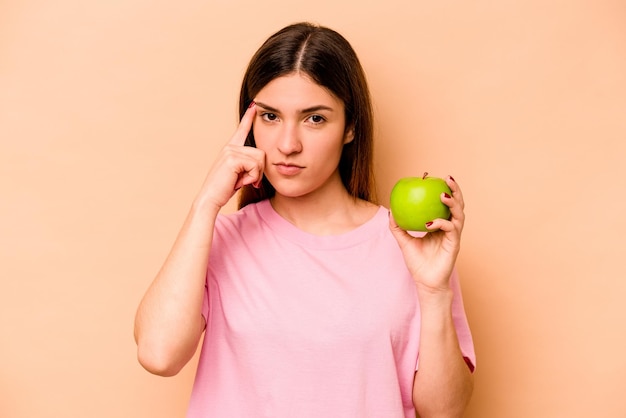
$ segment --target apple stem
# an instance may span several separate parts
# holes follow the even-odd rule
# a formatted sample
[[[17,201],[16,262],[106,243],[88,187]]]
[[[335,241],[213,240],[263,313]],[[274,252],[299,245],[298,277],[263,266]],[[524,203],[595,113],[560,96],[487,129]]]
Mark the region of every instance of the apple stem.
[[[425,179],[427,177],[428,173],[429,172],[424,172],[423,179]]]

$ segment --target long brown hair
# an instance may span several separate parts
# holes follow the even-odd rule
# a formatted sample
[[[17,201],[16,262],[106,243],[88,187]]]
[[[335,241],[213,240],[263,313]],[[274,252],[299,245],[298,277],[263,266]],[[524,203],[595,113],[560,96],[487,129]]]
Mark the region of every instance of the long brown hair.
[[[339,163],[339,170],[342,181],[348,191],[353,197],[376,202],[373,169],[373,115],[370,95],[364,71],[354,50],[347,40],[335,30],[305,22],[290,25],[280,30],[268,38],[253,56],[249,64],[242,83],[239,102],[239,114],[241,118],[254,98],[262,88],[275,78],[298,72],[304,73],[321,86],[326,88],[344,103],[345,111],[346,129],[354,128],[354,139],[345,145]],[[273,196],[276,190],[264,176],[260,189],[248,185],[242,188],[239,200],[239,208]],[[256,146],[252,129],[245,142],[249,146]]]

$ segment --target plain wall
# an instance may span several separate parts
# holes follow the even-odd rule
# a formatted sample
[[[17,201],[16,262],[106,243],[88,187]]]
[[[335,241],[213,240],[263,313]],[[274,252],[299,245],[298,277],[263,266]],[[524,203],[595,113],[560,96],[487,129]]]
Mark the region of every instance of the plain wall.
[[[267,36],[288,23],[308,19],[338,29],[353,43],[367,72],[376,107],[379,200],[386,205],[391,187],[400,176],[452,174],[464,189],[467,220],[458,264],[478,356],[475,395],[466,416],[475,418],[554,417],[626,417],[626,277],[624,265],[626,147],[626,3],[617,0],[523,1],[325,1],[310,2],[98,0],[3,0],[0,9],[0,416],[9,418],[56,417],[183,417],[194,374],[194,361],[174,378],[159,378],[146,373],[137,362],[132,330],[135,307],[166,255],[213,158],[235,128],[239,83],[249,57]]]

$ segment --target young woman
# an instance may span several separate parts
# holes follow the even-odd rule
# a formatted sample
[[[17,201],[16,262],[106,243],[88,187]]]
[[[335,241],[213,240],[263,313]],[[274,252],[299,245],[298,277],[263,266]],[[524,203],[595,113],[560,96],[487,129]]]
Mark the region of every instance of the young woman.
[[[415,417],[416,409],[422,418],[461,416],[471,396],[474,351],[454,264],[458,253],[464,220],[462,191],[452,177],[446,178],[453,195],[441,195],[442,202],[450,207],[452,218],[434,220],[425,236],[417,238],[398,228],[387,209],[374,203],[372,165],[372,109],[364,73],[352,47],[340,34],[328,28],[303,23],[287,26],[270,37],[252,58],[241,87],[239,127],[215,161],[164,264],[140,304],[134,325],[140,363],[150,372],[165,376],[175,375],[193,356],[204,333],[199,363],[187,417]],[[227,216],[218,212],[240,190],[240,210]]]

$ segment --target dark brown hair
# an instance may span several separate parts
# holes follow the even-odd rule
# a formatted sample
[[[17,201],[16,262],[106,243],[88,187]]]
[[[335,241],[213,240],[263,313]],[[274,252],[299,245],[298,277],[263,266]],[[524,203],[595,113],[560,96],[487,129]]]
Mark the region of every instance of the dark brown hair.
[[[353,48],[345,38],[334,30],[325,27],[304,22],[290,25],[280,30],[268,38],[253,56],[249,64],[242,83],[239,102],[239,116],[242,117],[253,99],[263,87],[276,78],[296,72],[301,72],[342,100],[345,108],[346,129],[354,128],[354,139],[345,145],[339,163],[339,170],[342,181],[347,190],[353,197],[375,202],[373,167],[373,116],[370,95],[363,69]],[[273,196],[276,191],[264,177],[261,186],[258,190],[250,185],[243,187],[239,200],[239,208]],[[252,130],[245,141],[247,146],[256,146]]]

